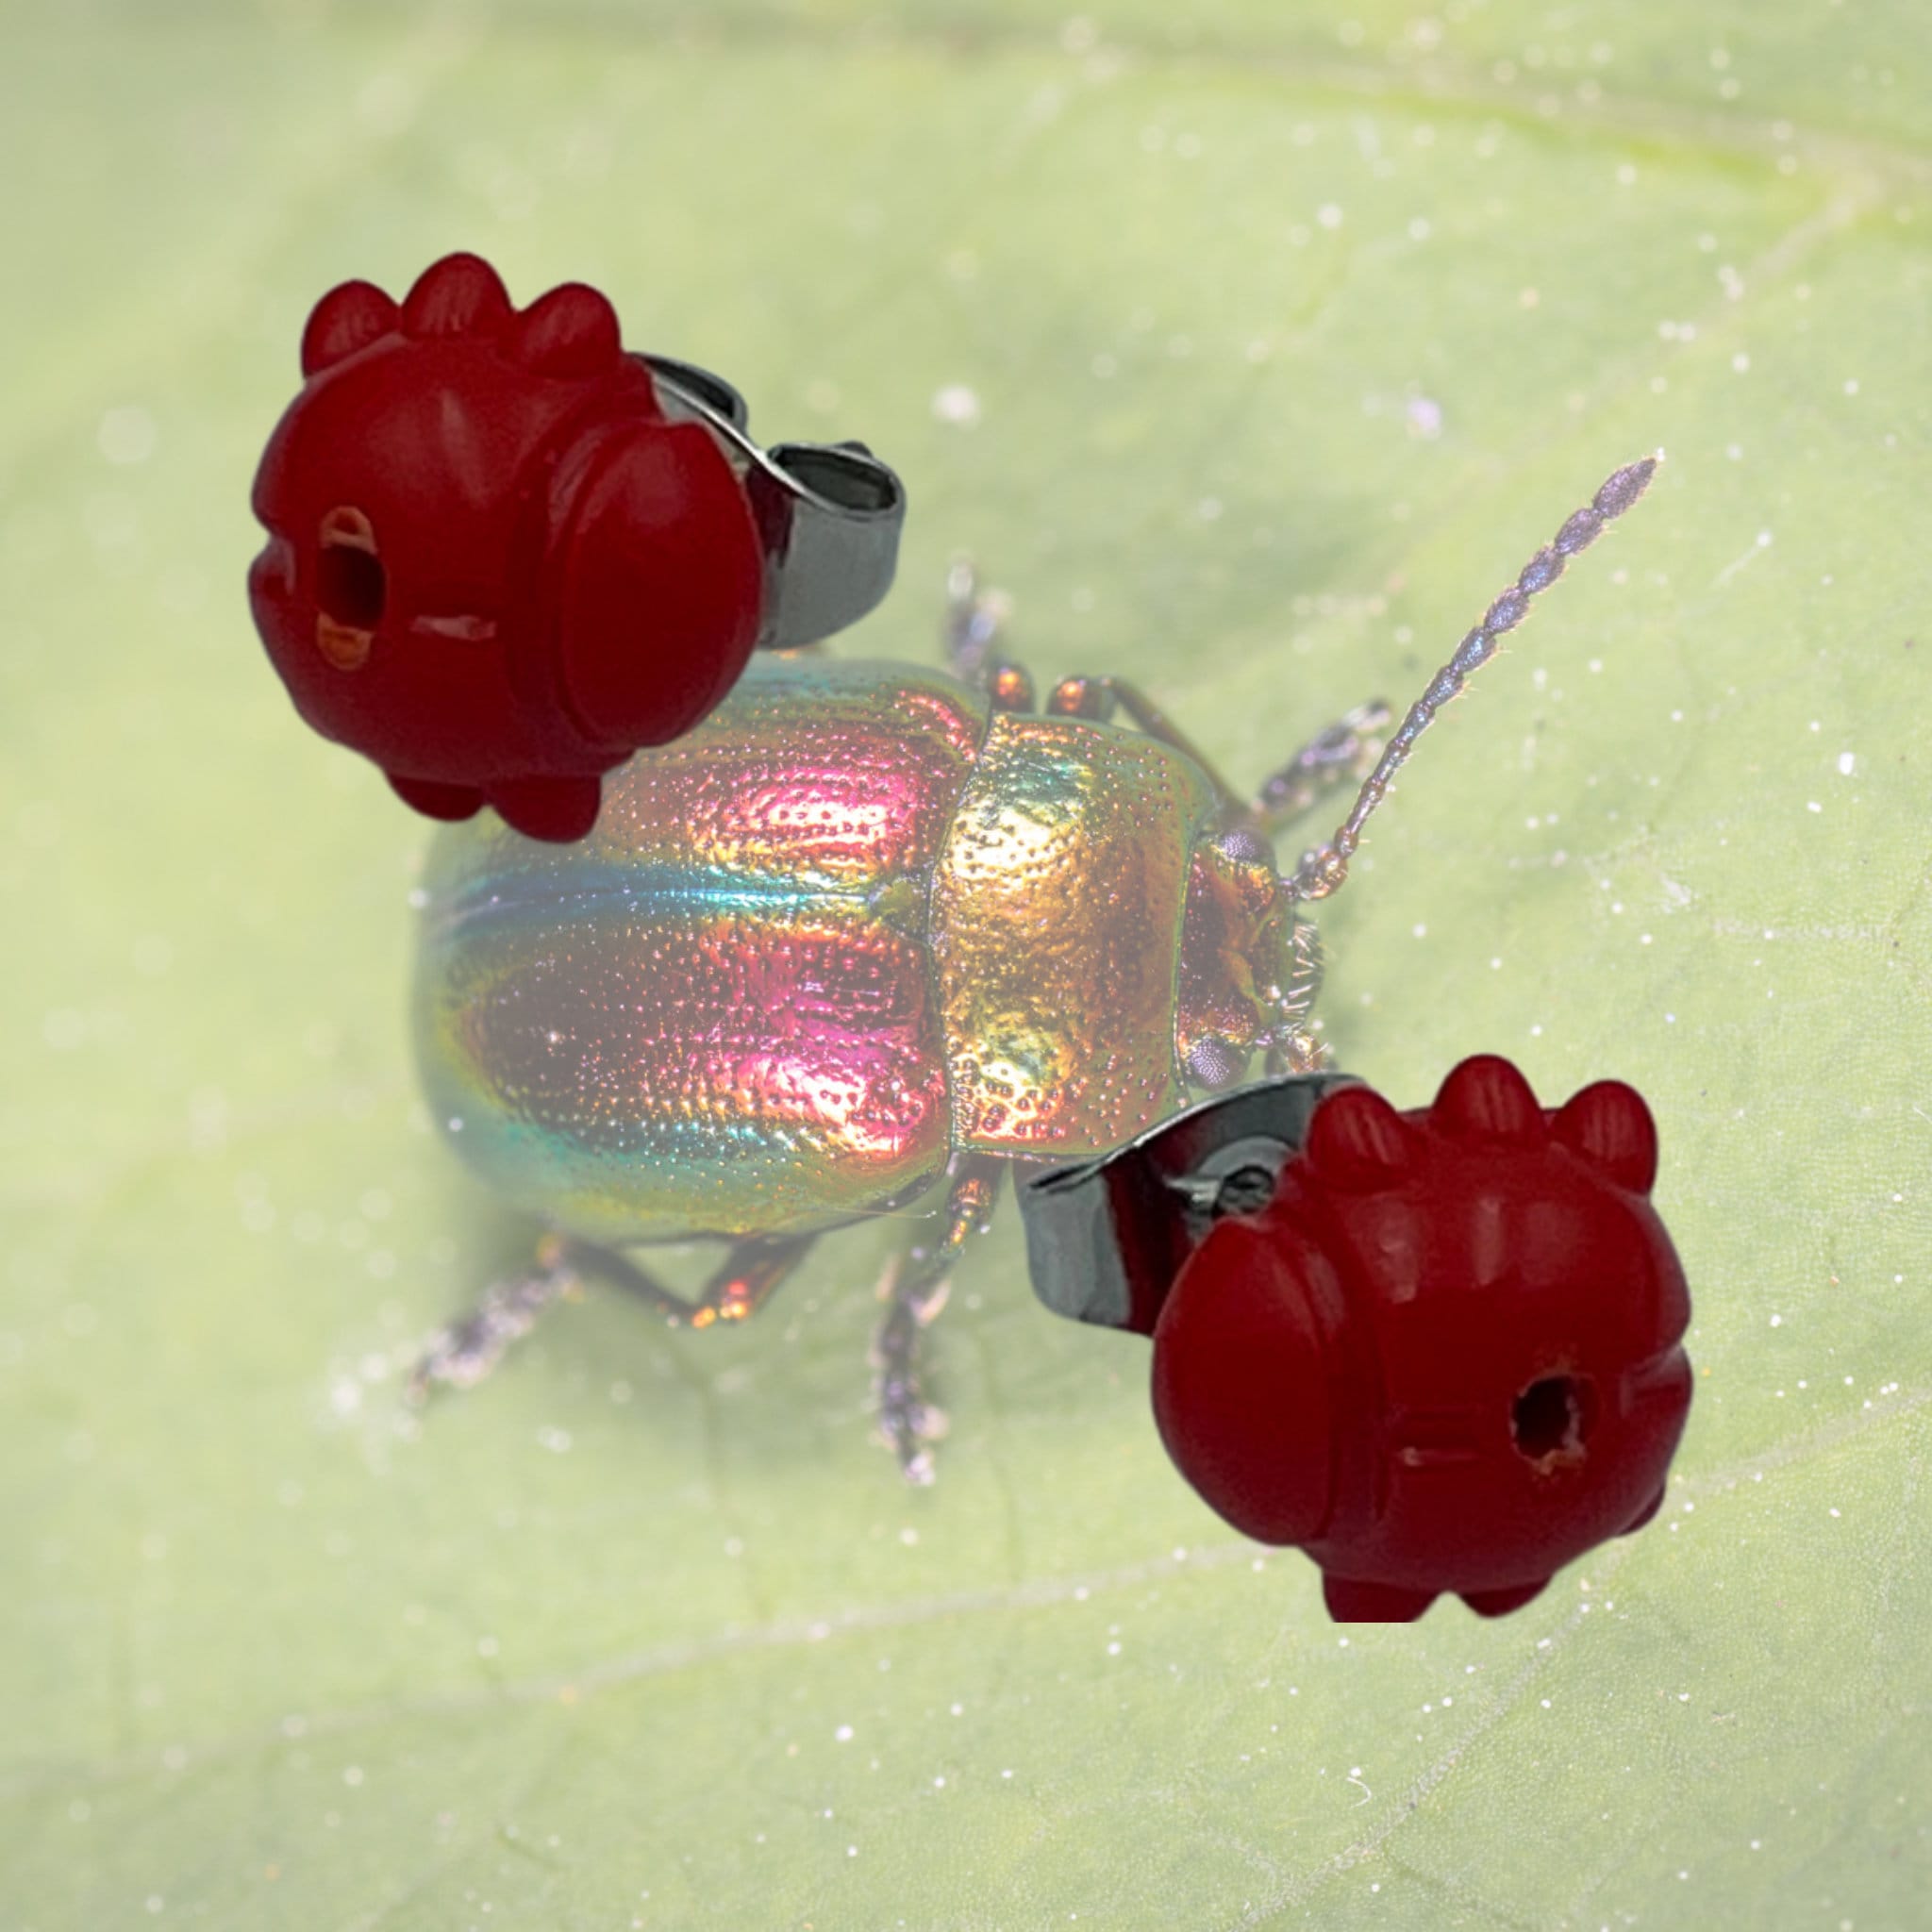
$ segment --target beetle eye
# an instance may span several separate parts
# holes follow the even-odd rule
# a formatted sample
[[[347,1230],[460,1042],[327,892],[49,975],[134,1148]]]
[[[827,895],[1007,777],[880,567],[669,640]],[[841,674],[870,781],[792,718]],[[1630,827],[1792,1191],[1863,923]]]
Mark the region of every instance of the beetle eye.
[[[1186,1075],[1190,1085],[1213,1090],[1233,1084],[1245,1071],[1248,1056],[1232,1041],[1209,1033],[1194,1042],[1185,1060]]]
[[[1257,833],[1244,826],[1238,826],[1222,833],[1215,842],[1218,849],[1226,856],[1239,861],[1264,863],[1273,869],[1275,856],[1272,846]]]

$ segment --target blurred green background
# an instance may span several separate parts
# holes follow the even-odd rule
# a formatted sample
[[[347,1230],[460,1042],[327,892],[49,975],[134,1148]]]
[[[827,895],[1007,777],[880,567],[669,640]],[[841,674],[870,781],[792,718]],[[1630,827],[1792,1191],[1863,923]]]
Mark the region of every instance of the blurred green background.
[[[1738,1927],[1870,1932],[1928,1924],[1926,1442],[1932,1072],[1927,727],[1932,24],[1909,0],[1174,6],[1123,0],[1076,15],[1029,0],[457,7],[14,5],[0,14],[0,1928],[350,1928]],[[1031,1301],[1012,1208],[959,1270],[933,1359],[955,1425],[931,1492],[908,1493],[867,1435],[866,1342],[891,1226],[828,1239],[766,1317],[737,1335],[675,1336],[609,1297],[566,1307],[485,1387],[410,1423],[397,1387],[416,1339],[530,1246],[428,1131],[403,1030],[411,885],[426,835],[368,766],[300,727],[247,622],[248,485],[314,298],[351,275],[395,290],[453,246],[488,254],[521,301],[574,276],[611,293],[632,342],[712,365],[745,391],[760,438],[863,436],[903,470],[913,504],[897,591],[842,649],[928,657],[947,558],[967,549],[1016,597],[1019,648],[1043,675],[1108,669],[1143,680],[1231,774],[1256,779],[1314,727],[1374,692],[1407,700],[1491,596],[1615,463],[1667,449],[1652,496],[1562,584],[1423,749],[1329,910],[1326,1032],[1342,1063],[1410,1107],[1466,1052],[1510,1054],[1550,1101],[1607,1074],[1638,1083],[1661,1123],[1663,1207],[1693,1282],[1698,1395],[1664,1515],[1493,1624],[1447,1601],[1412,1627],[1336,1627],[1305,1558],[1243,1544],[1170,1471],[1146,1412],[1144,1344],[1057,1323]]]

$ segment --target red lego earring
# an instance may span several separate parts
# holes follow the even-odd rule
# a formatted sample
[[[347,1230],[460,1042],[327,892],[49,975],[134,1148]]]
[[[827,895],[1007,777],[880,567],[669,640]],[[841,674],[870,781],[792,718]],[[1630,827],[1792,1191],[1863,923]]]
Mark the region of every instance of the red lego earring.
[[[301,341],[304,386],[270,437],[254,487],[254,507],[270,538],[249,573],[256,626],[300,714],[315,730],[373,758],[406,803],[436,819],[465,819],[487,803],[526,835],[561,842],[583,837],[598,812],[601,775],[641,748],[678,738],[717,706],[756,648],[803,645],[858,620],[891,587],[906,499],[897,476],[860,444],[756,446],[745,434],[745,405],[726,382],[688,364],[625,352],[611,304],[592,288],[566,283],[518,311],[488,262],[461,253],[434,263],[398,304],[368,281],[342,283],[316,305]]]
[[[1153,1337],[1153,1409],[1174,1463],[1214,1509],[1257,1541],[1302,1546],[1323,1570],[1326,1605],[1337,1621],[1410,1621],[1446,1590],[1486,1616],[1509,1612],[1540,1593],[1557,1568],[1655,1515],[1689,1410],[1692,1374],[1681,1343],[1690,1308],[1678,1257],[1650,1201],[1658,1147],[1650,1111],[1634,1089],[1604,1080],[1546,1111],[1511,1062],[1487,1055],[1458,1064],[1429,1108],[1402,1113],[1348,1075],[1314,1074],[1264,1082],[1191,1109],[1104,1159],[1041,1177],[1021,1191],[1034,1288],[1056,1312]]]

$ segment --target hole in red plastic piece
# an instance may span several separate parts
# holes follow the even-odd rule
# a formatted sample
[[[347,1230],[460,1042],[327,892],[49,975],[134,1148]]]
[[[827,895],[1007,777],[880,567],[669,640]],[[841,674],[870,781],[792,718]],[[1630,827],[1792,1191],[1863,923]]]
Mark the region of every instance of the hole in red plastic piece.
[[[386,573],[380,559],[370,550],[346,544],[324,542],[318,560],[318,601],[323,613],[339,625],[355,629],[372,630],[379,624],[386,601]]]
[[[1541,1377],[1518,1393],[1511,1409],[1511,1435],[1518,1452],[1543,1470],[1582,1461],[1587,1441],[1595,1421],[1596,1398],[1589,1378],[1568,1375]]]

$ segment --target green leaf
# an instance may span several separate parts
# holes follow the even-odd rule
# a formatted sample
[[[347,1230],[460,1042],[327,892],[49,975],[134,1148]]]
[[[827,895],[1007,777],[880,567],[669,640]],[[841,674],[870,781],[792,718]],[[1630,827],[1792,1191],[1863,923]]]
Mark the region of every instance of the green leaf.
[[[1925,729],[1932,26],[1900,5],[1359,5],[1340,24],[1259,0],[1125,1],[1074,20],[1030,0],[391,9],[283,0],[258,8],[15,7],[0,82],[9,300],[0,313],[0,1919],[10,1927],[1904,1927],[1932,1886],[1924,1805],[1931,978]],[[1410,697],[1495,591],[1615,464],[1666,448],[1652,495],[1577,566],[1419,751],[1327,916],[1326,1032],[1342,1063],[1411,1107],[1467,1052],[1508,1053],[1550,1099],[1610,1074],[1641,1086],[1662,1127],[1662,1206],[1692,1280],[1697,1399],[1664,1514],[1493,1624],[1444,1602],[1412,1627],[1336,1627],[1304,1558],[1244,1545],[1172,1473],[1146,1413],[1144,1345],[1056,1322],[1031,1300],[1013,1212],[958,1271],[932,1359],[954,1425],[931,1492],[908,1492],[867,1436],[866,1344],[893,1225],[826,1240],[767,1316],[739,1334],[674,1336],[611,1297],[565,1307],[484,1387],[408,1424],[398,1374],[423,1333],[528,1254],[532,1233],[458,1170],[415,1102],[404,1021],[410,885],[426,835],[367,766],[303,731],[249,632],[247,487],[314,297],[348,275],[399,288],[451,246],[488,253],[522,301],[569,276],[607,288],[633,342],[695,358],[741,386],[762,438],[862,436],[904,470],[913,504],[897,592],[845,647],[929,658],[945,561],[967,549],[1017,600],[1016,644],[1042,675],[1103,669],[1138,678],[1243,782],[1364,696]]]

